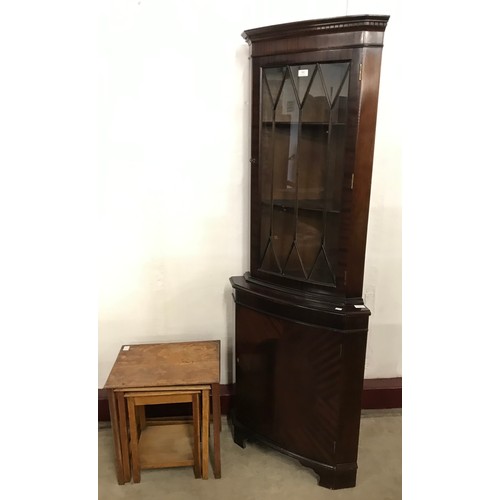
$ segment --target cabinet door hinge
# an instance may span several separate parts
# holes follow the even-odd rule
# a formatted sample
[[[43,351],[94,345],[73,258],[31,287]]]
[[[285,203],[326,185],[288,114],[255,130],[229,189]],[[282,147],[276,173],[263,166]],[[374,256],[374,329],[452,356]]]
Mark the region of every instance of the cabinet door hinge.
[[[362,68],[363,66],[360,62],[359,67],[359,76],[358,78],[360,82],[362,79]]]
[[[333,452],[335,455],[336,447],[336,441],[334,441],[333,446]]]
[[[354,180],[354,172],[351,177],[351,182],[350,189],[353,190]]]

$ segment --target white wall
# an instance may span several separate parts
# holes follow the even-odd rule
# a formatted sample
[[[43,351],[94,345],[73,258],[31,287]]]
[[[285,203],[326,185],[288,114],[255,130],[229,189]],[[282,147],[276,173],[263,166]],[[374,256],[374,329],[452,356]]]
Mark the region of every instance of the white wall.
[[[366,264],[365,299],[372,310],[366,372],[367,378],[401,376],[401,270],[400,127],[399,52],[401,47],[397,1],[336,1],[294,2],[287,0],[208,2],[201,0],[120,0],[103,3],[99,37],[100,54],[99,107],[99,387],[103,387],[121,344],[143,342],[212,339],[222,339],[222,384],[233,381],[234,308],[228,278],[249,270],[249,49],[241,37],[242,30],[292,21],[357,14],[391,14],[385,37]]]

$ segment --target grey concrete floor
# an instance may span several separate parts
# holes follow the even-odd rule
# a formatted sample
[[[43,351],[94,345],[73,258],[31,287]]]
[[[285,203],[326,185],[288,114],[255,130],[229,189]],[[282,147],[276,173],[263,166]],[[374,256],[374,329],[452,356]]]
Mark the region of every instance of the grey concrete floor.
[[[119,486],[116,481],[113,453],[113,439],[109,424],[100,424],[98,432],[98,474],[99,500],[190,500],[194,499],[209,500],[265,500],[272,499],[301,500],[305,499],[368,500],[400,500],[402,496],[402,466],[401,449],[402,415],[400,410],[363,411],[361,420],[357,483],[356,487],[342,490],[331,490],[317,486],[317,476],[313,471],[300,465],[296,460],[255,443],[248,443],[244,450],[232,442],[231,431],[224,416],[221,437],[222,479],[214,479],[212,469],[208,480],[194,479],[192,468],[176,468],[142,471],[140,484],[129,483]]]

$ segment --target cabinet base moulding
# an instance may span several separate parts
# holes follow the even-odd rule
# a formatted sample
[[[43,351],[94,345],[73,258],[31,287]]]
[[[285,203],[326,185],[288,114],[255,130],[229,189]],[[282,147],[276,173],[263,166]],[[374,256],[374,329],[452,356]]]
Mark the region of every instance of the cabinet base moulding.
[[[256,434],[239,422],[232,416],[232,429],[234,442],[244,449],[247,441],[251,442],[255,440],[299,461],[302,465],[313,470],[318,475],[318,485],[330,489],[339,489],[355,487],[356,483],[357,467],[357,463],[330,465],[321,463],[307,458],[291,452],[283,448],[262,436]]]

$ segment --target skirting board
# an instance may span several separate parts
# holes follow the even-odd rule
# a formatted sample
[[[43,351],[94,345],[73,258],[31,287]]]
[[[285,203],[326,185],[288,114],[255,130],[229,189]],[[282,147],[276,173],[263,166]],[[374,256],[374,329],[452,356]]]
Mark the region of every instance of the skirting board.
[[[383,409],[402,408],[402,378],[386,378],[382,379],[365,379],[362,396],[362,409]],[[188,415],[190,411],[189,405],[181,404],[176,405],[163,405],[147,406],[146,413],[149,418],[159,417],[182,416]],[[234,384],[220,385],[221,401],[221,413],[227,415],[231,407],[231,401],[234,394]],[[102,389],[98,389],[98,421],[109,421],[110,419],[106,391]]]
[[[362,409],[385,409],[402,408],[402,377],[396,378],[365,379],[364,382],[362,397]]]

